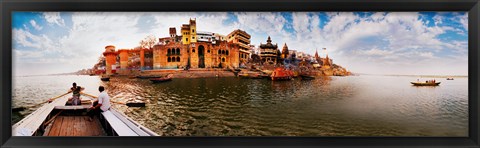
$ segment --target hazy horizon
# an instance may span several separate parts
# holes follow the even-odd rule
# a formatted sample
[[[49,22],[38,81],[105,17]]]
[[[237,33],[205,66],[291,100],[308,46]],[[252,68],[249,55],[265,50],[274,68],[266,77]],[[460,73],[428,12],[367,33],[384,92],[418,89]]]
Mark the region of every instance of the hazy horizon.
[[[321,57],[325,57],[327,53],[334,63],[342,66],[355,73],[394,75],[461,75],[468,76],[468,17],[466,12],[319,12],[44,12],[14,12],[12,17],[13,57],[13,71],[15,76],[55,74],[62,73],[68,73],[90,68],[96,63],[106,45],[114,45],[119,49],[130,49],[138,46],[138,42],[148,35],[153,35],[157,38],[168,37],[168,27],[176,27],[178,35],[181,24],[187,24],[190,18],[196,18],[198,31],[206,31],[226,35],[236,29],[244,30],[251,35],[251,43],[257,47],[261,43],[265,43],[268,36],[272,37],[272,42],[278,44],[280,50],[287,44],[290,50],[296,50],[313,55],[317,49]],[[327,48],[326,53],[321,48]]]

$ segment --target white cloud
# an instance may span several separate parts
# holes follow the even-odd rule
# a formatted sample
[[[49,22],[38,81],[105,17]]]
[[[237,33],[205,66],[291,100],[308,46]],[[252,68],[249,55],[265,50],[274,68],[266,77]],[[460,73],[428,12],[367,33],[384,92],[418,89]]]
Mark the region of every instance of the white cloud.
[[[465,15],[460,15],[459,18],[459,22],[461,23],[465,30],[468,30],[468,13],[463,14]]]
[[[57,49],[55,48],[54,47],[54,43],[50,38],[45,35],[34,35],[27,31],[22,29],[14,29],[12,35],[13,36],[13,40],[17,42],[19,44],[13,44],[14,48],[19,48],[15,46],[19,45],[25,47],[33,48],[44,51],[49,51]]]
[[[37,30],[41,30],[44,28],[40,26],[33,20],[30,20],[30,23],[32,26],[33,27]]]
[[[238,20],[226,26],[224,22],[229,19],[227,13],[223,12],[202,13],[186,12],[142,12],[138,13],[122,12],[80,12],[72,14],[72,26],[67,26],[68,32],[66,36],[55,38],[44,35],[33,35],[25,29],[13,29],[14,39],[19,46],[57,53],[59,57],[38,59],[37,62],[73,64],[65,67],[71,71],[91,67],[104,50],[105,45],[115,45],[117,49],[126,48],[133,48],[137,46],[139,41],[149,34],[158,37],[169,37],[168,27],[175,27],[179,35],[181,24],[188,24],[189,18],[197,18],[197,31],[208,31],[226,35],[235,29],[245,30],[252,35],[251,43],[257,45],[261,42],[265,43],[267,36],[271,36],[274,43],[278,43],[280,50],[286,42],[290,49],[304,52],[313,55],[316,49],[326,48],[334,62],[348,68],[355,72],[373,72],[377,73],[396,72],[411,72],[414,66],[430,66],[436,63],[453,67],[459,67],[463,70],[468,69],[461,65],[454,66],[450,63],[441,61],[436,54],[449,50],[456,54],[452,55],[453,59],[442,59],[446,61],[450,61],[465,58],[467,54],[467,41],[459,41],[443,42],[439,40],[438,36],[448,30],[458,30],[458,28],[433,26],[429,27],[419,19],[419,13],[407,12],[389,13],[377,12],[367,19],[350,12],[337,12],[327,13],[328,19],[323,28],[318,27],[322,21],[315,13],[303,12],[292,12],[292,22],[288,22],[279,12],[239,12],[233,13]],[[61,26],[66,26],[59,13],[43,13],[47,22]],[[25,57],[42,58],[40,52],[30,52],[22,51],[16,53]],[[457,19],[463,24],[467,25],[467,16],[463,15]],[[285,31],[286,26],[291,26],[295,33]],[[404,71],[390,68],[395,67]],[[32,26],[37,23],[30,22]]]
[[[44,17],[47,22],[52,24],[56,24],[60,26],[65,26],[65,24],[64,19],[61,18],[60,13],[61,12],[44,12],[42,13]]]

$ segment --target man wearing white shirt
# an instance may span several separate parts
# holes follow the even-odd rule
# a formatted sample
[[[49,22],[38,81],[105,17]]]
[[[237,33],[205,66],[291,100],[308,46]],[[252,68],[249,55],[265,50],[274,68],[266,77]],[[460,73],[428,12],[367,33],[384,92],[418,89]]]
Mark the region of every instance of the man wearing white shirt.
[[[108,94],[104,91],[104,87],[102,86],[100,86],[99,89],[100,93],[97,99],[97,101],[93,103],[93,106],[88,109],[90,109],[88,113],[89,117],[89,121],[93,121],[93,118],[95,115],[100,113],[100,111],[103,112],[108,111],[111,106],[110,102],[110,98]]]

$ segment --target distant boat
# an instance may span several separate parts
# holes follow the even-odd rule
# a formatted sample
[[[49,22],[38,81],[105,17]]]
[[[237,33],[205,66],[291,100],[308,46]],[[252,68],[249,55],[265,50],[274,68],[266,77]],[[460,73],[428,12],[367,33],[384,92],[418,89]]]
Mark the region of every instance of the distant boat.
[[[275,72],[274,70],[271,75],[271,79],[274,81],[281,80],[291,80],[293,76],[293,72],[289,70],[285,70],[284,68],[277,68],[276,70],[275,68]]]
[[[437,86],[442,82],[434,82],[436,83],[430,82],[411,82],[411,84],[413,84],[415,86]]]
[[[453,76],[452,78],[446,78],[446,80],[454,80]]]
[[[161,76],[151,75],[138,75],[140,76],[136,76],[136,78],[143,79],[157,78],[161,78]]]
[[[249,73],[251,74],[246,73],[242,73],[242,74],[237,75],[242,78],[256,79],[260,79],[263,78],[262,75],[258,74]]]
[[[110,79],[110,77],[101,77],[101,80],[104,81],[109,81]]]
[[[154,83],[159,83],[169,81],[171,81],[173,77],[173,74],[169,74],[165,77],[157,78],[151,78],[150,81]]]
[[[301,74],[300,77],[301,75],[302,80],[311,80],[316,78],[314,76]]]

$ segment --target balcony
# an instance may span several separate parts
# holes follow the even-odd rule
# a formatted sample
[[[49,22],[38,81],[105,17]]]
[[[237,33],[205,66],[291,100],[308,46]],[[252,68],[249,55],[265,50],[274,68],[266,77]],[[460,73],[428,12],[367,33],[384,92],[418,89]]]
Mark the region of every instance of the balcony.
[[[249,44],[250,42],[250,40],[240,35],[235,36],[240,40],[246,42],[246,44]]]

